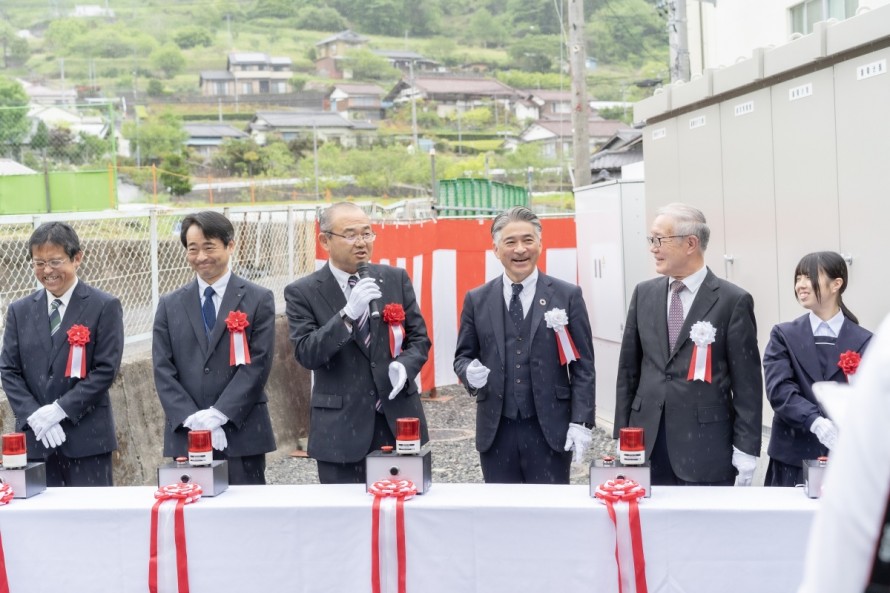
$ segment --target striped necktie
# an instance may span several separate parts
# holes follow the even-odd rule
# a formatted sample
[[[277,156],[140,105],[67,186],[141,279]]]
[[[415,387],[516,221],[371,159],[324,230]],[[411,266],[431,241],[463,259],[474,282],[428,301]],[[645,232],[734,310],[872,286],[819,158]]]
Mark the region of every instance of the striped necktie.
[[[682,281],[676,280],[671,283],[671,292],[669,304],[668,324],[669,340],[669,347],[671,351],[674,349],[682,327],[684,322],[683,306],[678,294],[686,287]]]
[[[355,338],[368,349],[371,341],[369,319],[369,314],[367,309],[356,322],[354,329]],[[354,275],[350,275],[347,282],[350,292],[358,281],[358,277]],[[382,413],[382,403],[379,397],[375,397],[375,409],[378,413]]]
[[[61,299],[54,299],[51,303],[51,310],[49,318],[50,323],[51,337],[60,329],[62,319],[58,308],[62,305]]]

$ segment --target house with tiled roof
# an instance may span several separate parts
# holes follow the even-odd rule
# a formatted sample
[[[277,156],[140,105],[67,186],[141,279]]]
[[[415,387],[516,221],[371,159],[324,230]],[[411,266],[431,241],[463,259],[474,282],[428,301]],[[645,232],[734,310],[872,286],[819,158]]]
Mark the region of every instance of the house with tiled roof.
[[[324,100],[324,110],[336,112],[351,120],[378,121],[384,118],[384,110],[382,106],[382,99],[386,92],[383,88],[375,84],[363,83],[338,83],[331,86]]]
[[[561,120],[539,120],[531,124],[520,134],[519,139],[520,143],[532,143],[540,145],[543,156],[560,159],[572,154],[573,134],[572,120],[568,119]],[[620,130],[629,129],[628,125],[620,121],[610,120],[596,117],[588,120],[588,130],[591,153],[604,144]]]
[[[408,78],[402,78],[384,98],[384,102],[400,103],[409,101],[413,98],[435,103],[438,117],[447,117],[459,110],[467,110],[484,105],[489,105],[495,102],[509,109],[514,101],[519,99],[519,95],[515,89],[493,78],[470,76],[415,76],[413,82]]]
[[[260,52],[229,52],[227,59],[227,70],[206,70],[200,72],[199,85],[202,96],[236,96],[266,94],[281,94],[291,92],[290,80],[293,76],[293,64],[291,58],[284,56],[273,56]]]
[[[314,139],[320,142],[332,142],[344,147],[368,146],[374,144],[377,138],[377,127],[371,122],[352,121],[337,113],[312,111],[271,111],[267,112],[257,112],[248,125],[249,134],[260,144],[265,144],[270,136],[277,136],[286,141],[297,139]]]

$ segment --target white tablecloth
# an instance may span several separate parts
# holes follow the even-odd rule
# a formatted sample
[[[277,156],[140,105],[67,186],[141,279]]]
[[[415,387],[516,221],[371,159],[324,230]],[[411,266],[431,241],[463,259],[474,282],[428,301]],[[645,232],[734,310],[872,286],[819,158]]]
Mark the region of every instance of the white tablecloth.
[[[589,497],[587,486],[434,484],[428,493],[406,502],[407,593],[530,592],[541,593],[618,592],[613,529],[604,505]],[[370,593],[371,498],[361,486],[234,486],[218,497],[203,499],[185,508],[191,593],[254,592]],[[656,488],[653,497],[640,503],[649,593],[792,593],[800,580],[809,526],[818,504],[799,489],[757,488]],[[0,528],[11,592],[125,593],[147,591],[150,513],[154,488],[51,489],[29,500],[16,500],[0,510]]]

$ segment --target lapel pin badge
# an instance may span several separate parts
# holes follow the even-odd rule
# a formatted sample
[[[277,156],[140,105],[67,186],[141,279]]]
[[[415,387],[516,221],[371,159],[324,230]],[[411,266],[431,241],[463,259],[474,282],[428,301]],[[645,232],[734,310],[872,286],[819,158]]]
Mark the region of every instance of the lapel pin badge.
[[[546,306],[546,299],[543,299],[543,298],[539,300],[539,304],[542,306]]]

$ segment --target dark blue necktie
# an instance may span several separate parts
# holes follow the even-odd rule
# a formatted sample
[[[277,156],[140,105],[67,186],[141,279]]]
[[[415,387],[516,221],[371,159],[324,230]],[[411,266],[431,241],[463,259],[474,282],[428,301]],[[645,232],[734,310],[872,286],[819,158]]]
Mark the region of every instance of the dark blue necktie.
[[[202,314],[206,333],[209,336],[214,327],[216,319],[216,312],[213,301],[213,295],[216,293],[212,287],[208,286],[204,291],[204,301],[202,307]]]
[[[524,317],[522,304],[519,296],[523,289],[523,284],[513,283],[512,286],[512,295],[509,307],[509,314],[518,332],[521,328],[522,322]]]

